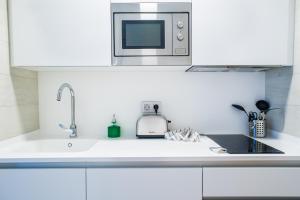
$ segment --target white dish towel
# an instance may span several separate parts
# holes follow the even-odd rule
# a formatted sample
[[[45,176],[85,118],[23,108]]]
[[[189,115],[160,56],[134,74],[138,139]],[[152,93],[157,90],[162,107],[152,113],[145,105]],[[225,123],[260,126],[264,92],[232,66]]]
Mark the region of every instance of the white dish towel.
[[[185,129],[182,129],[170,131],[165,133],[165,139],[175,141],[195,142],[199,142],[201,134],[196,131],[193,130],[189,128]]]

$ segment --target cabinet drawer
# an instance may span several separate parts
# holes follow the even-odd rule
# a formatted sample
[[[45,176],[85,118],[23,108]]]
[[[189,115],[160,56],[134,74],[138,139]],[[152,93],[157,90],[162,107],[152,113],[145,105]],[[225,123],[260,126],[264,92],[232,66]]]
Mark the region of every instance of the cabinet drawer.
[[[300,179],[300,168],[203,168],[203,196],[206,197],[300,197],[300,192],[298,183]]]
[[[105,169],[87,169],[87,200],[148,200],[202,200],[202,168],[117,168]]]
[[[85,186],[85,169],[78,169],[66,168],[60,169],[48,168],[50,169],[44,168],[42,169],[34,168],[32,169],[0,169],[0,199],[3,200],[85,200],[86,193]]]

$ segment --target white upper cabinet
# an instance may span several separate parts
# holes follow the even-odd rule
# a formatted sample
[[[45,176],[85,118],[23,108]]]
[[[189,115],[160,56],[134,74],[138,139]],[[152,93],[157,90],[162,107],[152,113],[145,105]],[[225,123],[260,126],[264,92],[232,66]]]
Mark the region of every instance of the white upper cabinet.
[[[110,13],[110,0],[15,0],[9,0],[9,19],[10,33],[11,55],[11,66],[104,66],[111,65],[111,36]]]
[[[192,46],[193,65],[278,65],[289,66],[293,64],[293,49],[294,27],[294,0],[193,0],[192,27]]]

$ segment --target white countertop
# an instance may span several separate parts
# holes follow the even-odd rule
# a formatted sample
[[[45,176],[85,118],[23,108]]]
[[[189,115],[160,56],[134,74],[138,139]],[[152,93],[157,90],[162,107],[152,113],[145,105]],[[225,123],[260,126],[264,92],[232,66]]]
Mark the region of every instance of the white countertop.
[[[129,166],[147,166],[151,167],[160,166],[300,166],[300,138],[284,134],[272,133],[273,137],[261,139],[257,140],[274,147],[286,153],[284,154],[238,154],[216,153],[211,151],[209,147],[219,147],[212,140],[204,136],[201,139],[201,141],[196,143],[167,141],[163,139],[110,139],[94,140],[94,144],[88,151],[74,152],[41,152],[27,151],[16,153],[7,152],[6,149],[13,145],[22,142],[36,141],[41,139],[39,131],[6,140],[0,142],[0,167],[29,167],[36,166],[45,167],[49,166],[68,167],[84,167]],[[64,139],[65,142],[73,142],[77,139]]]

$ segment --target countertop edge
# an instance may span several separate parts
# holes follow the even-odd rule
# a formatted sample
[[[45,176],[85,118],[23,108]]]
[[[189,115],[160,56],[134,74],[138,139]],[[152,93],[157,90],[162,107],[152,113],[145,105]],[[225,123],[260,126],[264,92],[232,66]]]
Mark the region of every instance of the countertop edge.
[[[0,164],[0,168],[106,168],[110,168],[114,167],[117,168],[126,167],[130,168],[139,167],[149,168],[160,167],[300,167],[300,158],[293,159],[277,160],[266,159],[262,160],[237,160],[230,159],[226,160],[222,159],[221,160],[210,158],[212,159],[174,159],[176,158],[168,159],[157,158],[145,159],[140,159],[116,158],[112,159],[110,158],[106,159],[94,158],[92,159],[41,159],[27,159],[23,161],[19,158],[18,161],[11,160],[1,161]]]

